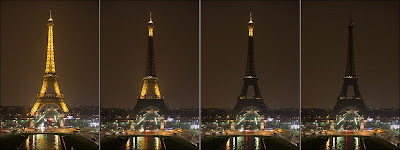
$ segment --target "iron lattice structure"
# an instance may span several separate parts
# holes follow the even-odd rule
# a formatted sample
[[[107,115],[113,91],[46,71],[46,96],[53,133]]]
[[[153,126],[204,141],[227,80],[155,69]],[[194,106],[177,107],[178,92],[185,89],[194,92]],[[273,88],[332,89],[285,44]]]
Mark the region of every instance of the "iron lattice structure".
[[[50,17],[48,20],[48,40],[47,55],[46,64],[45,75],[42,77],[44,78],[43,82],[42,87],[39,94],[37,94],[37,99],[34,105],[31,110],[30,115],[33,116],[37,113],[37,111],[41,109],[43,106],[51,104],[55,105],[60,108],[63,112],[69,112],[69,111],[63,99],[65,97],[64,96],[60,91],[57,80],[58,76],[56,75],[55,66],[54,52],[53,33],[53,29],[54,25],[50,9]],[[53,85],[53,88],[52,86],[48,85]]]
[[[164,102],[164,98],[161,94],[158,85],[158,79],[156,75],[155,68],[154,54],[153,45],[153,35],[154,25],[151,16],[151,12],[150,15],[150,20],[148,23],[148,48],[147,57],[146,74],[144,78],[143,79],[144,83],[141,91],[140,96],[138,96],[136,105],[133,109],[133,115],[136,116],[147,107],[155,107],[159,109],[159,113],[161,114],[165,114],[167,112],[167,108]],[[154,90],[154,95],[149,95],[150,91],[148,90]]]
[[[254,52],[253,40],[254,32],[254,25],[251,14],[250,12],[250,20],[248,24],[248,52],[246,70],[246,74],[244,78],[244,82],[243,87],[241,93],[233,110],[233,115],[235,116],[239,114],[243,109],[250,107],[255,107],[259,109],[259,114],[262,115],[266,115],[267,111],[267,108],[261,95],[257,82],[258,78],[256,75],[255,69]],[[249,96],[249,87],[252,86],[254,90],[254,96]]]
[[[347,64],[346,67],[346,73],[343,79],[344,80],[342,89],[340,94],[338,98],[337,97],[337,102],[333,110],[335,115],[338,115],[344,108],[352,106],[358,109],[360,114],[364,114],[368,112],[366,105],[365,105],[359,89],[357,81],[358,79],[355,72],[354,54],[353,45],[353,27],[354,27],[353,23],[350,18],[348,25],[349,34],[348,39]],[[348,90],[352,90],[354,91],[354,95],[349,95]]]

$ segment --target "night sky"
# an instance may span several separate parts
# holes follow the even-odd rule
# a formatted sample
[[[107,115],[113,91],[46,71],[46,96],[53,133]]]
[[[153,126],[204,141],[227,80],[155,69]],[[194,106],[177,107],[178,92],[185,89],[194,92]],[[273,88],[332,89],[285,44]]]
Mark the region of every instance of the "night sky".
[[[333,108],[341,91],[346,64],[348,32],[347,24],[351,16],[354,23],[353,33],[354,41],[355,65],[356,73],[361,94],[364,99],[364,103],[368,106],[381,107],[399,107],[399,16],[399,1],[392,1],[382,2],[378,1],[352,2],[331,2],[325,1],[321,2],[303,1],[302,4],[302,107],[325,108]]]
[[[70,2],[55,1],[55,2],[48,1],[34,2],[18,1],[14,2],[10,1],[1,1],[1,105],[12,105],[33,106],[36,100],[36,94],[40,91],[44,75],[46,59],[49,9],[52,9],[52,14],[54,21],[54,44],[56,71],[61,92],[67,105],[76,104],[85,104],[98,105],[98,48],[98,21],[98,2],[94,1]]]
[[[247,57],[247,48],[249,11],[253,12],[255,61],[259,87],[267,105],[279,107],[299,107],[299,1],[203,1],[202,6],[202,104],[203,108],[233,108],[242,89]],[[346,24],[351,16],[354,23],[354,44],[356,72],[361,93],[366,105],[380,107],[399,106],[399,1],[336,2],[332,1],[302,1],[302,108],[333,108],[342,87],[346,62],[348,29]],[[142,86],[145,73],[147,45],[147,22],[152,11],[155,28],[154,37],[155,63],[160,89],[167,105],[181,107],[198,107],[198,27],[198,1],[145,2],[133,1],[101,1],[101,106],[106,107],[133,108]],[[32,106],[41,87],[45,66],[49,9],[53,9],[56,72],[59,76],[59,84],[67,104],[98,104],[99,73],[98,52],[99,26],[98,1],[67,2],[59,1],[20,2],[1,1],[1,105],[15,105]]]
[[[146,69],[148,34],[147,23],[149,20],[149,13],[152,12],[154,27],[154,40],[155,66],[161,95],[165,96],[165,102],[167,106],[180,107],[198,107],[198,56],[198,31],[199,26],[198,17],[198,1],[190,1],[186,2],[180,1],[171,2],[149,1],[151,2],[123,1],[118,2],[110,1],[103,1],[101,4],[101,107],[133,108],[140,93],[142,87]]]
[[[270,106],[281,107],[288,107],[290,106],[299,107],[299,2],[295,1],[286,2],[268,1],[222,1],[218,2],[206,1],[202,3],[202,108],[233,108],[242,89],[245,72],[247,57],[248,35],[247,24],[249,20],[249,11],[253,12],[254,30],[254,44],[256,73],[258,77],[258,82],[260,90],[266,104]]]

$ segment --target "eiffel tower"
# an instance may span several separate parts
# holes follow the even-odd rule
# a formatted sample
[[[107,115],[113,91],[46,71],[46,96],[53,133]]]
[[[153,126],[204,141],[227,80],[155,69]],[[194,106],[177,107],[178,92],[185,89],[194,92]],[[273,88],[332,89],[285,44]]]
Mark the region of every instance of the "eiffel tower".
[[[51,16],[51,9],[50,12],[50,17],[48,20],[48,37],[47,56],[45,73],[43,77],[44,78],[41,90],[40,91],[38,95],[37,93],[37,99],[34,105],[31,110],[30,115],[33,116],[37,113],[37,111],[41,109],[43,106],[51,104],[55,105],[59,108],[64,112],[69,112],[69,111],[63,99],[64,96],[60,91],[57,80],[58,76],[56,75],[55,66],[54,52],[53,35],[53,29],[54,25],[53,20]],[[49,85],[53,85],[54,86],[49,86]]]
[[[137,102],[133,110],[133,115],[136,116],[145,109],[147,108],[154,109],[158,109],[158,110],[160,114],[164,114],[167,112],[167,108],[164,102],[164,98],[161,94],[158,85],[158,79],[156,75],[155,68],[154,54],[153,45],[153,35],[154,25],[151,16],[151,12],[150,15],[150,19],[148,23],[148,46],[147,61],[146,74],[144,78],[143,77],[144,82],[140,95],[137,99]],[[154,92],[154,95],[148,93],[153,92]],[[153,91],[149,91],[150,88]]]
[[[255,72],[254,54],[253,41],[253,35],[254,25],[252,19],[251,12],[250,15],[250,20],[248,23],[248,54],[247,59],[246,74],[244,78],[244,84],[241,93],[233,110],[233,114],[236,116],[237,115],[245,109],[258,109],[260,115],[266,115],[267,108],[265,104],[264,105],[264,100],[260,93],[257,81],[258,79]],[[249,87],[253,89],[253,93],[249,93]]]
[[[367,113],[367,108],[363,101],[363,99],[360,93],[357,81],[358,79],[355,72],[354,58],[353,43],[353,23],[350,18],[350,20],[348,24],[349,35],[348,40],[348,51],[347,58],[346,73],[343,79],[344,81],[341,93],[337,99],[337,102],[334,108],[334,114],[337,115],[344,109],[350,107],[354,107],[358,109],[359,109],[359,114],[363,114]],[[348,93],[350,89],[354,91],[354,93]]]

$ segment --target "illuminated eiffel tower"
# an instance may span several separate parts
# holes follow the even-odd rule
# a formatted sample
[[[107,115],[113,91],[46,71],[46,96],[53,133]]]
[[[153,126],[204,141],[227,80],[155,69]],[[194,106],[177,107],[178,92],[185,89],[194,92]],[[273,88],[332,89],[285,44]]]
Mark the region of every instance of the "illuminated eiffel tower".
[[[146,74],[144,78],[143,77],[144,82],[140,95],[137,99],[137,102],[133,110],[133,115],[136,116],[145,109],[148,108],[152,110],[154,109],[158,109],[159,113],[163,114],[167,112],[167,108],[164,102],[164,98],[161,94],[158,85],[158,79],[156,75],[155,68],[154,56],[153,43],[153,33],[154,25],[151,16],[151,12],[150,15],[150,19],[148,23],[148,46],[147,61]]]
[[[258,109],[260,115],[266,115],[267,108],[265,104],[264,105],[264,100],[260,93],[257,81],[258,79],[255,72],[254,52],[253,41],[253,34],[254,26],[252,18],[250,12],[250,20],[248,24],[248,54],[247,59],[246,74],[244,78],[244,84],[242,90],[242,91],[233,110],[233,114],[236,116],[237,115],[245,109],[249,110],[250,109]],[[251,94],[250,92],[251,88],[253,90]]]
[[[343,79],[344,81],[341,93],[337,99],[337,102],[334,108],[334,114],[337,115],[345,108],[354,107],[358,109],[360,114],[364,114],[368,112],[366,105],[365,105],[359,89],[357,81],[358,79],[355,72],[354,58],[353,41],[353,23],[350,18],[350,20],[348,24],[349,33],[348,42],[348,51],[347,58],[346,73]],[[354,92],[352,93],[348,93],[352,91]]]
[[[43,82],[42,87],[39,94],[37,94],[37,98],[36,102],[32,108],[30,114],[32,116],[34,116],[43,106],[51,104],[55,105],[59,108],[64,112],[69,112],[69,111],[66,105],[63,100],[64,95],[60,93],[60,91],[57,80],[58,76],[56,75],[55,66],[54,54],[53,33],[53,29],[54,25],[53,20],[51,16],[51,9],[50,12],[50,17],[48,20],[48,37],[47,56],[45,73],[43,77],[44,78]],[[54,86],[49,86],[49,85],[53,85]]]

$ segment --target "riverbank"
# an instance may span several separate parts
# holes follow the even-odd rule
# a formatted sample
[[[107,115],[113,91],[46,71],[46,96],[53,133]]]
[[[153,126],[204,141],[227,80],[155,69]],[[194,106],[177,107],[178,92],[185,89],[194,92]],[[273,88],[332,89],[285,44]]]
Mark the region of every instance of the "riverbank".
[[[97,150],[99,149],[98,145],[86,138],[80,135],[70,134],[64,134],[62,135],[67,149],[71,149],[72,146],[74,149],[75,150],[81,150],[79,149],[86,150]]]
[[[16,134],[14,135],[5,135],[1,137],[0,138],[0,145],[1,149],[17,149],[21,144],[27,137],[27,135],[20,134]]]

